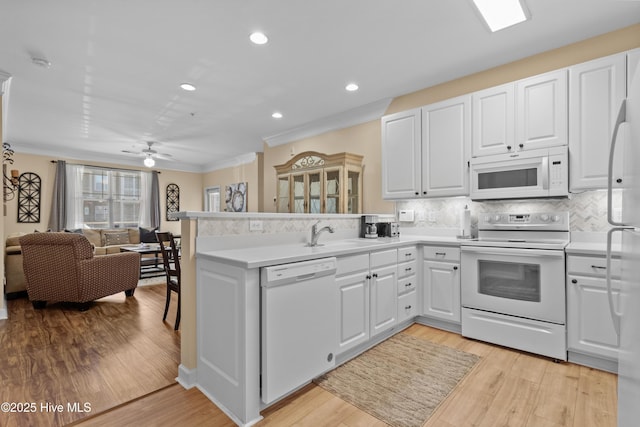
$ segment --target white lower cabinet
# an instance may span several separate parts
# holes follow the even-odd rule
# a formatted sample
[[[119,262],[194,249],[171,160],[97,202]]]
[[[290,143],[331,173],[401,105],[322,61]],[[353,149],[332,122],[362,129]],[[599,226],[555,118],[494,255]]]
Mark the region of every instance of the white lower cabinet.
[[[429,317],[447,321],[459,325],[461,321],[460,312],[460,249],[452,247],[423,246],[423,272],[422,315]]]
[[[336,283],[339,295],[339,338],[338,353],[348,350],[368,340],[370,336],[369,329],[369,253],[355,255],[338,258],[338,268],[336,278]]]
[[[619,341],[610,314],[605,275],[606,271],[606,259],[602,256],[589,256],[567,255],[567,307],[568,349],[571,357],[571,352],[617,361]],[[619,302],[620,278],[620,259],[613,259],[611,264],[613,281],[612,285],[614,304],[617,309]]]
[[[417,246],[398,248],[398,264],[397,269],[398,273],[397,288],[398,295],[397,302],[397,309],[398,323],[414,317],[418,314],[417,282],[418,278],[416,262]]]
[[[367,341],[372,337],[391,328],[397,323],[398,313],[397,278],[397,249],[386,250],[341,257],[337,260],[336,284],[339,295],[339,334],[338,353],[342,353]]]

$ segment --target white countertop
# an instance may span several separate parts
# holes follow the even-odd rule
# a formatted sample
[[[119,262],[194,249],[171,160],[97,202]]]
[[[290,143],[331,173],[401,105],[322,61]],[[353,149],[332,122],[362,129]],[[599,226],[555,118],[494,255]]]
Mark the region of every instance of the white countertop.
[[[221,250],[198,252],[196,257],[225,263],[249,269],[321,258],[346,255],[379,250],[389,249],[418,244],[428,244],[452,246],[459,246],[463,240],[452,237],[415,235],[395,238],[362,239],[358,238],[321,242],[318,246],[310,247],[300,243],[250,247],[239,249]]]
[[[602,232],[589,232],[575,233],[575,232],[571,234],[571,241],[565,249],[565,252],[570,255],[581,255],[602,256],[606,256],[606,233]],[[621,256],[621,245],[618,234],[612,245],[612,254],[617,257]]]

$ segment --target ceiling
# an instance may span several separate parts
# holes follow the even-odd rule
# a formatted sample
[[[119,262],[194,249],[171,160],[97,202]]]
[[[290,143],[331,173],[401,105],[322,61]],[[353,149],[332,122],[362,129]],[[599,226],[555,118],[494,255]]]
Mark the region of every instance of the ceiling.
[[[532,20],[491,34],[469,0],[106,0],[0,0],[0,70],[12,75],[4,139],[17,152],[140,166],[143,159],[121,151],[141,151],[149,140],[158,142],[153,148],[172,157],[171,161],[157,159],[157,168],[202,172],[238,163],[263,150],[263,143],[277,145],[330,129],[379,118],[394,97],[640,22],[640,0],[525,0]],[[269,44],[253,45],[247,36],[257,29],[269,36]],[[51,61],[49,69],[33,64],[33,56]],[[178,86],[185,81],[194,84],[198,90],[187,93]],[[348,82],[356,82],[361,88],[353,93],[343,89]],[[275,110],[284,114],[280,120],[270,117]]]

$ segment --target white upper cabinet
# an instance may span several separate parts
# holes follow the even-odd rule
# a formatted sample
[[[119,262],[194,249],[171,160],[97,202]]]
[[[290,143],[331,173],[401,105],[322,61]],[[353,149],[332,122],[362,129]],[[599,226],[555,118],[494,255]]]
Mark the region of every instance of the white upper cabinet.
[[[469,195],[469,169],[467,164],[471,141],[471,95],[465,95],[430,105],[422,108],[422,181],[421,190],[423,196],[430,197]]]
[[[384,199],[393,199],[414,198],[420,195],[421,165],[421,109],[419,108],[384,116],[381,121],[382,127],[382,195]]]
[[[569,134],[570,172],[570,191],[581,191],[607,187],[608,163],[610,145],[616,118],[626,90],[626,55],[624,53],[597,59],[570,67],[569,72],[570,114],[569,118],[570,128]],[[622,169],[622,158],[618,154],[614,164],[614,186],[620,186],[615,177],[621,179]],[[622,149],[616,151],[622,154]]]
[[[473,123],[472,156],[476,157],[564,145],[568,144],[568,128],[567,69],[562,69],[479,91],[473,93]]]
[[[471,95],[466,95],[415,109],[382,117],[382,190],[384,199],[404,199],[420,197],[439,197],[465,195],[469,195],[469,179],[468,164],[471,140]]]
[[[472,153],[473,157],[495,154],[501,154],[509,151],[514,142],[515,128],[515,108],[514,93],[515,89],[512,83],[490,88],[473,93],[473,140]]]
[[[516,144],[519,150],[526,150],[565,145],[568,143],[568,110],[567,69],[563,69],[525,79],[516,82]]]

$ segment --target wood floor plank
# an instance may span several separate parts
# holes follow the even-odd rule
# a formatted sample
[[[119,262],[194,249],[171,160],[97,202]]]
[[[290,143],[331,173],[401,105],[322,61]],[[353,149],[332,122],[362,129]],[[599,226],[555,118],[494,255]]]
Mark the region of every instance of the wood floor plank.
[[[129,425],[154,426],[195,425],[225,427],[235,425],[229,418],[197,389],[186,390],[175,382],[180,355],[180,332],[173,332],[174,304],[165,323],[161,320],[164,307],[164,286],[138,288],[134,299],[116,295],[99,301],[87,312],[82,313],[71,307],[55,306],[36,312],[27,301],[9,302],[11,320],[0,321],[0,345],[11,351],[0,352],[0,398],[6,401],[29,399],[59,403],[89,401],[92,409],[91,413],[19,414],[0,414],[0,426],[6,427],[79,425],[84,426],[116,426]],[[555,363],[546,358],[466,338],[456,334],[421,325],[412,325],[403,333],[481,356],[480,360],[425,423],[425,427],[496,426],[569,427],[614,427],[616,423],[616,375],[568,363]],[[295,426],[384,427],[384,423],[313,384],[309,385],[263,411],[264,418],[257,426]]]
[[[7,301],[9,319],[0,320],[0,344],[4,348],[0,355],[0,396],[3,402],[35,402],[39,409],[34,413],[0,413],[0,426],[60,426],[87,417],[87,413],[67,410],[66,405],[77,402],[90,404],[93,413],[107,410],[115,406],[168,385],[174,384],[180,357],[180,333],[162,321],[165,285],[137,288],[134,298],[126,298],[123,293],[104,298],[93,303],[89,310],[82,312],[73,304],[49,304],[44,310],[35,310],[26,298]],[[40,405],[48,402],[65,405],[65,411],[53,413],[40,410]]]

